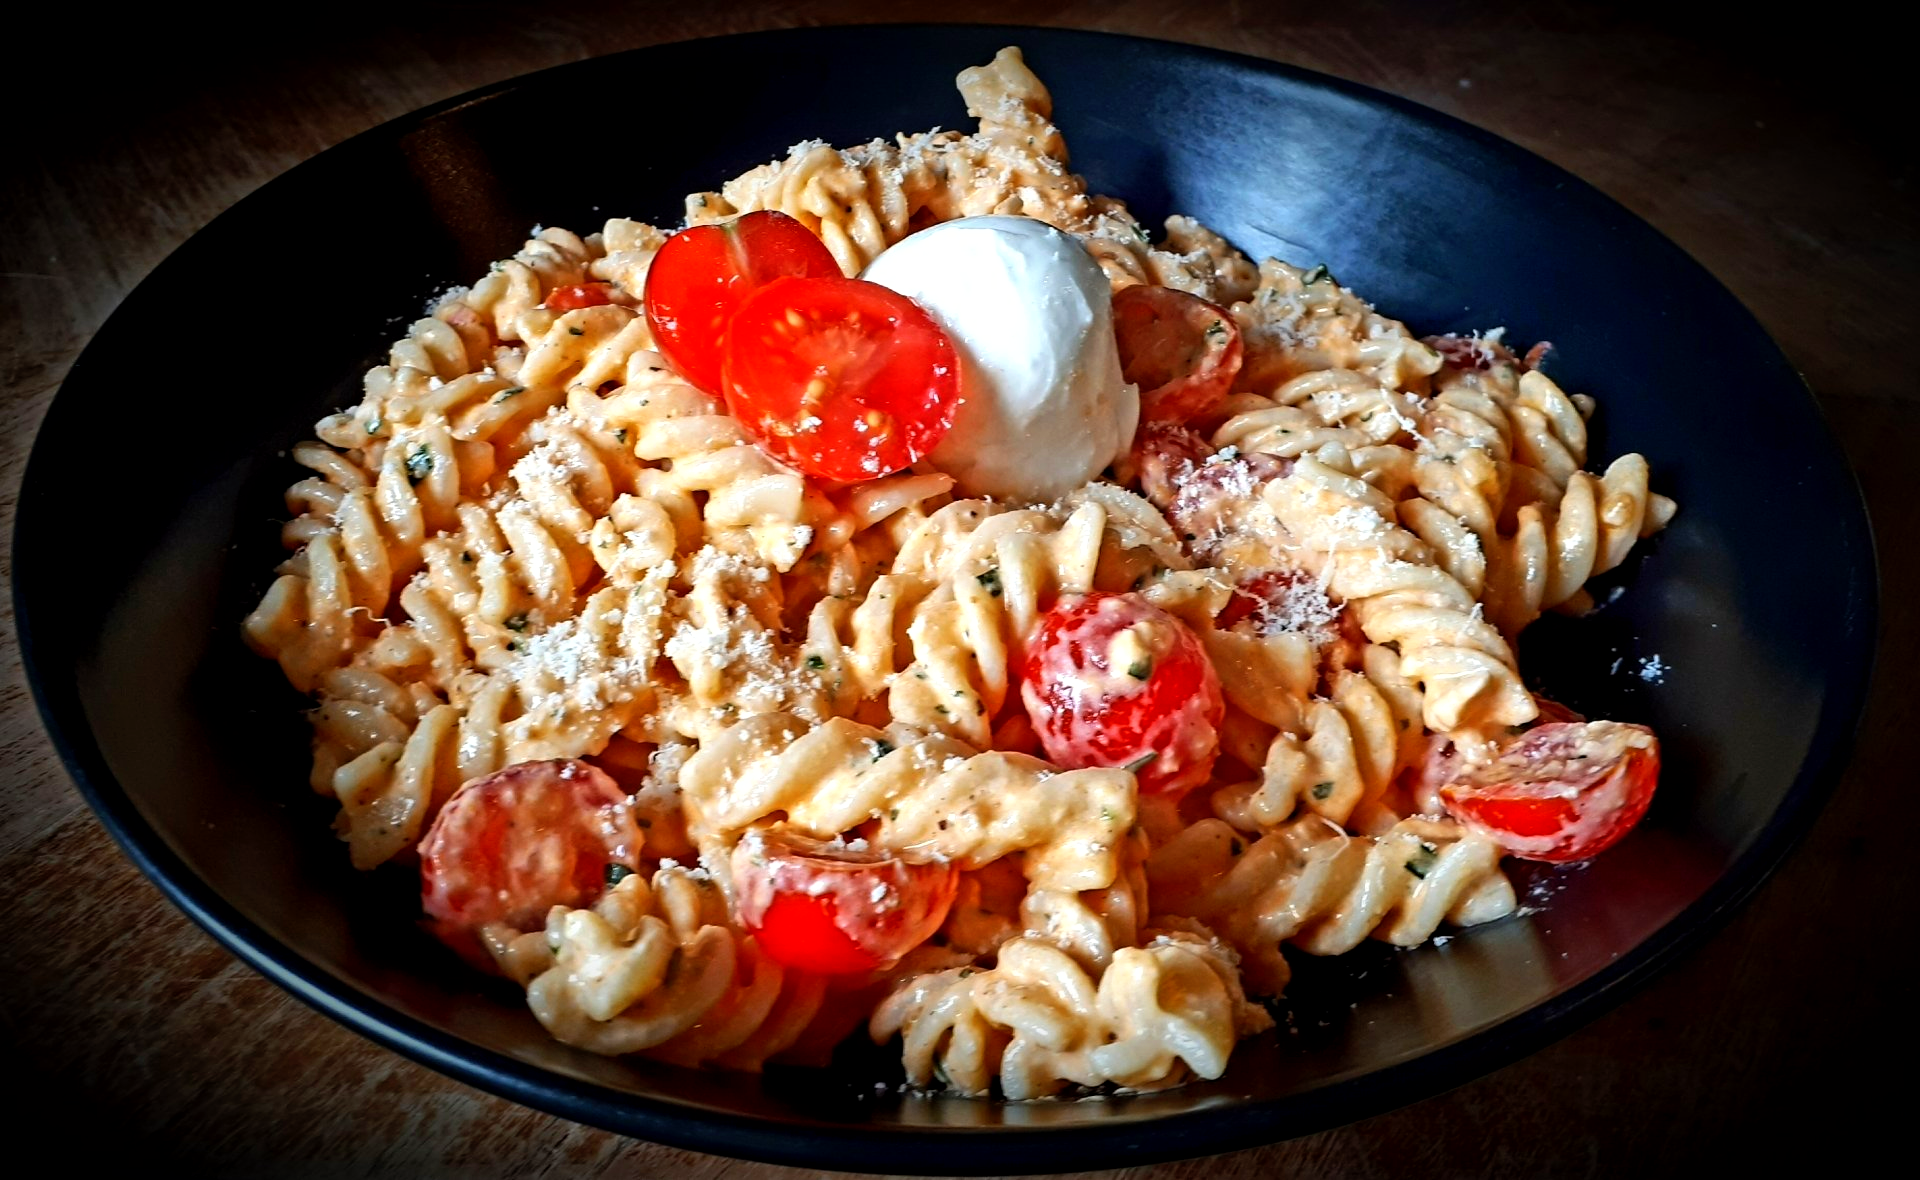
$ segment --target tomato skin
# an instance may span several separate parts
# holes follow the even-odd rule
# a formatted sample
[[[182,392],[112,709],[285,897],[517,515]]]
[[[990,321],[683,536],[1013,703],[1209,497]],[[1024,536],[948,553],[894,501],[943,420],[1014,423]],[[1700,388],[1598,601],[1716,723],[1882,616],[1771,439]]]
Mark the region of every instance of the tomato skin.
[[[851,482],[872,479],[908,466],[930,452],[951,426],[959,401],[959,357],[943,329],[911,299],[870,281],[835,277],[776,279],[747,297],[736,312],[726,339],[723,384],[728,409],[775,458],[822,480]]]
[[[603,771],[576,759],[519,763],[468,782],[446,801],[420,846],[422,906],[437,934],[465,955],[477,949],[476,935],[481,926],[500,922],[523,932],[540,929],[551,906],[582,907],[603,893],[610,864],[637,870],[643,837],[632,816],[627,796]]]
[[[1448,813],[1465,826],[1493,838],[1508,854],[1555,864],[1588,859],[1618,842],[1645,815],[1657,785],[1660,762],[1659,742],[1648,727],[1614,722],[1551,721],[1534,726],[1501,749],[1489,765],[1458,770],[1438,790]]]
[[[580,285],[558,287],[548,293],[543,306],[550,311],[563,312],[612,303],[611,285],[603,282],[593,282]]]
[[[1021,685],[1023,703],[1050,761],[1065,767],[1134,767],[1140,792],[1178,794],[1205,782],[1218,753],[1218,729],[1224,718],[1224,701],[1218,677],[1198,637],[1179,619],[1135,594],[1097,593],[1063,598],[1042,620],[1029,644]],[[1112,667],[1117,657],[1132,661],[1126,666]]]
[[[822,841],[780,828],[749,831],[733,852],[732,869],[737,915],[770,957],[792,969],[830,975],[866,973],[890,965],[932,935],[944,921],[958,885],[958,867],[951,864],[917,864],[863,847]]]
[[[724,340],[734,313],[751,293],[775,279],[788,276],[837,277],[842,272],[825,245],[796,219],[776,211],[754,211],[725,223],[690,227],[670,237],[650,263],[644,293],[645,313],[658,350],[689,383],[717,397],[721,389]]]
[[[1124,377],[1140,387],[1141,421],[1187,422],[1207,419],[1226,398],[1243,364],[1241,332],[1229,311],[1181,290],[1140,284],[1119,291],[1112,300],[1115,331]]]

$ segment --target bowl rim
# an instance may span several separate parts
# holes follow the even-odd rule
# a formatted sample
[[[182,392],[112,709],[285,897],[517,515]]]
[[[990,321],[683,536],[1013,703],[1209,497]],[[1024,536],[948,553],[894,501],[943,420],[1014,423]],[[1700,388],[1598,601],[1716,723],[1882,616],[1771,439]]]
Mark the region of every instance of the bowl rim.
[[[1787,366],[1816,412],[1826,450],[1845,472],[1854,511],[1837,523],[1865,560],[1850,576],[1850,648],[1838,649],[1834,666],[1858,669],[1826,695],[1794,783],[1749,845],[1699,897],[1613,963],[1548,1000],[1415,1058],[1299,1093],[1101,1126],[902,1127],[846,1124],[798,1116],[777,1120],[688,1107],[574,1078],[471,1042],[397,1011],[332,976],[241,914],[180,858],[140,812],[105,762],[64,653],[38,627],[42,602],[58,595],[55,580],[19,555],[51,550],[60,536],[40,519],[57,481],[50,439],[77,409],[63,394],[76,375],[91,378],[97,341],[121,310],[116,307],[75,360],[45,412],[22,477],[14,531],[12,594],[23,669],[44,726],[70,777],[123,852],[172,903],[238,958],[313,1008],[368,1039],[463,1083],[546,1113],[675,1147],[781,1164],[873,1172],[924,1167],[928,1144],[937,1143],[942,1171],[958,1174],[1122,1166],[1225,1153],[1323,1130],[1422,1100],[1532,1054],[1611,1009],[1724,924],[1802,839],[1848,765],[1879,653],[1879,561],[1864,495],[1820,403],[1797,370]],[[823,39],[867,32],[925,38],[950,30],[1001,33],[1009,44],[1120,43],[1321,90],[1491,148],[1542,179],[1578,189],[1646,229],[1733,300],[1784,361],[1784,352],[1737,297],[1676,242],[1587,181],[1487,129],[1397,95],[1278,61],[1183,42],[1087,30],[1018,25],[906,22],[769,29],[659,43],[556,65],[480,87],[380,123],[295,164],[235,202],[174,248],[134,289],[164,280],[194,237],[293,183],[317,161],[399,138],[448,113],[544,83],[549,76],[699,43]]]

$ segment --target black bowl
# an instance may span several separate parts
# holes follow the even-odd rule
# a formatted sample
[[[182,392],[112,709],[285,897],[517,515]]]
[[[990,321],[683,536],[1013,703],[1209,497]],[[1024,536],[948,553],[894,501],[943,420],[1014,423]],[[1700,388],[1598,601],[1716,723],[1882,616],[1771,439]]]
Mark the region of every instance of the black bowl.
[[[1614,1002],[1751,892],[1810,821],[1834,776],[1861,704],[1875,629],[1875,560],[1857,488],[1805,388],[1750,314],[1682,251],[1581,181],[1484,132],[1386,95],[1262,61],[1141,39],[1030,29],[887,27],[775,32],[653,48],[563,67],[451,101],[355,137],[263,187],[187,242],[129,296],[78,361],[44,423],[23,485],[14,585],[27,661],[48,727],[80,786],[127,853],[193,918],[249,963],[332,1017],[436,1069],[532,1106],[648,1139],[732,1155],[849,1168],[1035,1171],[1205,1154],[1312,1131],[1426,1096],[1538,1048]],[[839,144],[965,120],[951,77],[1016,42],[1051,88],[1079,170],[1151,221],[1177,209],[1200,217],[1252,254],[1319,264],[1421,332],[1505,326],[1516,340],[1553,339],[1552,375],[1601,399],[1594,455],[1642,450],[1681,515],[1614,579],[1629,591],[1588,620],[1546,619],[1525,637],[1523,662],[1545,692],[1589,713],[1652,723],[1667,745],[1666,782],[1645,825],[1588,869],[1522,875],[1539,912],[1406,954],[1377,949],[1302,966],[1283,1031],[1241,1045],[1225,1078],[1161,1094],[1022,1106],[876,1092],[877,1063],[857,1053],[833,1072],[775,1071],[758,1080],[595,1058],[552,1043],[516,999],[462,969],[414,929],[405,874],[355,875],[306,786],[300,700],[239,644],[238,623],[276,560],[286,449],[325,411],[357,400],[357,378],[438,287],[474,279],[540,221],[587,231],[611,213],[674,223],[679,199],[816,136]],[[659,79],[727,78],[675,112]],[[578,104],[580,94],[630,96],[622,115]],[[1655,654],[1670,671],[1654,682],[1635,674]]]

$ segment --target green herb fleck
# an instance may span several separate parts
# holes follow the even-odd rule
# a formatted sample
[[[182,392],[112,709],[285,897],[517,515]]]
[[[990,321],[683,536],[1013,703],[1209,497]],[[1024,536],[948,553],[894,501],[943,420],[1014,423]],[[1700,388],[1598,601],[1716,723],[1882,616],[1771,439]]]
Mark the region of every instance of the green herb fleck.
[[[577,327],[569,327],[569,333],[574,336],[580,336],[584,335],[584,329]]]
[[[369,435],[377,435],[384,425],[383,419],[377,416],[368,419],[364,425],[365,432]]]
[[[609,862],[605,868],[605,886],[610,889],[616,886],[624,879],[632,874],[633,870],[628,866],[623,864]]]
[[[1422,841],[1420,850],[1405,863],[1405,869],[1417,878],[1425,879],[1435,866],[1437,858],[1437,849],[1435,845]]]
[[[507,618],[504,622],[504,626],[508,629],[515,632],[525,631],[528,621],[526,613],[520,613]]]
[[[423,443],[417,446],[406,455],[405,466],[411,483],[416,484],[430,475],[434,467],[434,455],[427,445]]]
[[[1205,329],[1205,335],[1209,341],[1216,341],[1226,336],[1227,330],[1223,321],[1216,319]]]
[[[1000,598],[1004,592],[997,567],[988,570],[977,576],[976,580],[993,598]]]
[[[1128,771],[1137,774],[1153,761],[1158,755],[1157,751],[1148,753],[1123,767]]]
[[[613,433],[618,443],[625,444],[628,440],[629,432],[627,428],[622,427],[618,429]]]
[[[873,740],[874,755],[872,760],[876,762],[895,751],[896,747],[889,741],[883,738]]]
[[[1127,670],[1127,675],[1134,680],[1144,682],[1152,675],[1153,665],[1151,658],[1143,658],[1131,664]]]
[[[891,821],[897,821],[899,816],[899,807],[893,807],[888,809],[888,819]]]
[[[1136,223],[1134,227],[1135,231],[1142,243],[1150,243],[1150,237],[1148,232],[1144,226]]]
[[[1302,280],[1303,285],[1309,286],[1324,280],[1330,280],[1331,276],[1327,266],[1323,263],[1318,265],[1307,273]]]
[[[1334,789],[1334,783],[1330,781],[1323,781],[1313,785],[1311,792],[1314,799],[1323,801],[1330,797]]]
[[[823,656],[816,654],[812,654],[807,656],[805,663],[806,667],[811,670],[821,670],[826,666],[826,662]]]
[[[525,391],[525,386],[514,386],[503,390],[494,396],[492,403],[498,405]]]

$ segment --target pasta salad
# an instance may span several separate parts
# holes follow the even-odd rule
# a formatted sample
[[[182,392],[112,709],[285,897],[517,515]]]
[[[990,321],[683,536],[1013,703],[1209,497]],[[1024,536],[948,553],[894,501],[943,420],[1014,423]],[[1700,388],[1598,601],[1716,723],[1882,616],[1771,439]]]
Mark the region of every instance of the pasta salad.
[[[1646,810],[1658,775],[1658,739],[1643,725],[1587,720],[1528,691],[1512,641],[1541,612],[1590,607],[1584,587],[1674,514],[1637,454],[1587,472],[1588,397],[1567,392],[1497,336],[1419,338],[1316,268],[1253,261],[1189,217],[1152,231],[1072,172],[1046,89],[1012,48],[957,80],[977,130],[902,134],[843,150],[813,141],[688,201],[679,232],[617,218],[587,237],[548,227],[472,286],[448,291],[365,378],[364,398],[294,449],[285,560],[243,634],[314,702],[312,789],[339,803],[336,827],[356,868],[418,872],[426,927],[478,969],[514,980],[553,1037],[588,1051],[733,1070],[823,1061],[850,1035],[896,1042],[912,1086],[1020,1100],[1097,1087],[1148,1089],[1221,1076],[1239,1039],[1268,1029],[1294,954],[1338,955],[1373,937],[1405,948],[1515,911],[1501,859],[1584,860],[1621,838]]]

